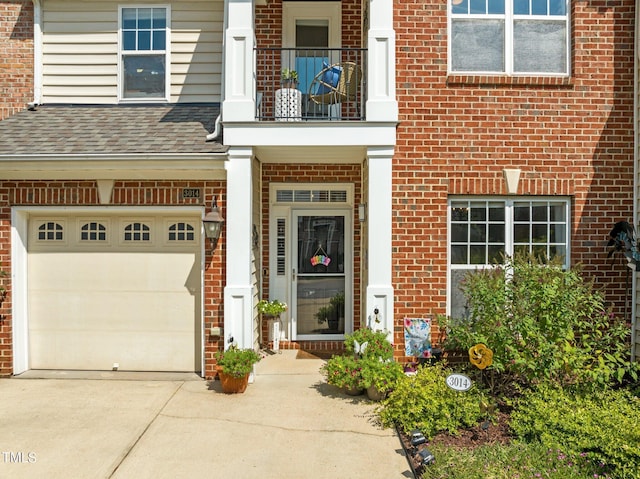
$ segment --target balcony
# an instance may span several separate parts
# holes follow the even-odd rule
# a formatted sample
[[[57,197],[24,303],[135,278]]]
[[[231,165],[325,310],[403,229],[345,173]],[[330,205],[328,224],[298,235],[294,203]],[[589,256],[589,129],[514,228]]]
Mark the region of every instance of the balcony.
[[[367,50],[359,48],[334,49],[281,48],[255,48],[256,66],[255,86],[256,96],[256,121],[364,121],[365,117]],[[296,70],[298,77],[297,85],[285,84],[281,79],[283,69]]]

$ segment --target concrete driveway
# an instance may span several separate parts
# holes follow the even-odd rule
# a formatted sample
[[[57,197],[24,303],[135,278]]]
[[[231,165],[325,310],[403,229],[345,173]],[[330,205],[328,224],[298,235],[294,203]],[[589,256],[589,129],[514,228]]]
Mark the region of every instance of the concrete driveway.
[[[394,430],[380,428],[376,423],[373,404],[364,397],[349,397],[323,382],[319,371],[322,361],[317,359],[297,359],[293,350],[266,357],[257,365],[256,380],[243,395],[226,395],[221,393],[219,382],[208,382],[191,375],[112,373],[27,372],[22,377],[0,380],[0,478],[60,478],[69,479],[92,478],[231,478],[318,478],[409,478],[413,477]]]

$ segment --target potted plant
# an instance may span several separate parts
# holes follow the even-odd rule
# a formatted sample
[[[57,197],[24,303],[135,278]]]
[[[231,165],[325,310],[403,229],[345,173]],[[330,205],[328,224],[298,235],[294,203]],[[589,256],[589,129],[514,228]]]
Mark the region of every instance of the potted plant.
[[[396,382],[404,375],[403,366],[394,360],[382,361],[374,359],[363,359],[361,363],[362,386],[366,389],[367,395],[370,400],[379,401],[385,398],[395,387]]]
[[[344,292],[339,292],[330,299],[329,304],[318,309],[315,316],[319,324],[327,323],[330,330],[338,330],[340,319],[345,317],[345,297]]]
[[[218,370],[223,392],[228,393],[241,393],[245,391],[248,384],[249,375],[253,368],[254,364],[260,361],[261,357],[255,350],[249,348],[243,349],[233,346],[225,351],[219,351],[215,354]]]
[[[298,80],[298,75],[297,71],[292,69],[284,68],[282,71],[281,78],[282,88],[297,88]]]
[[[358,395],[363,393],[364,389],[362,381],[361,366],[360,362],[355,358],[351,356],[338,355],[331,358],[321,367],[321,373],[323,373],[328,383],[342,389],[349,395]]]
[[[266,317],[279,317],[283,312],[287,311],[288,307],[287,304],[276,299],[274,300],[260,300],[257,305],[258,312]]]

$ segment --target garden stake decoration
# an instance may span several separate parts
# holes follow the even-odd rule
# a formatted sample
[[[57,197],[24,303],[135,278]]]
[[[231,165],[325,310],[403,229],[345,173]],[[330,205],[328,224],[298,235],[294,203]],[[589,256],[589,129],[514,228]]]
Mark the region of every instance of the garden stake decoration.
[[[486,369],[486,368],[492,364],[493,352],[485,344],[479,343],[469,349],[469,358],[471,363],[475,366],[482,370]]]
[[[610,239],[607,245],[610,249],[607,257],[610,257],[617,252],[622,252],[627,259],[629,268],[640,271],[640,253],[635,235],[634,227],[629,223],[625,221],[620,221],[615,224],[609,235]]]
[[[485,379],[483,374],[485,369],[492,364],[493,355],[493,351],[483,344],[479,343],[469,349],[469,359],[471,363],[475,366],[480,369],[481,381],[486,385]],[[492,374],[490,388],[492,392],[494,388],[493,380],[493,376]]]

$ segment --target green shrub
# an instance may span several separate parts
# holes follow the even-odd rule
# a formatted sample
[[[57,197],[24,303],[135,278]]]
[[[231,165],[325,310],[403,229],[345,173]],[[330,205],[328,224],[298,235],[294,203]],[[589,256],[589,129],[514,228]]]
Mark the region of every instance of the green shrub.
[[[564,270],[558,261],[542,264],[531,256],[517,256],[505,259],[504,265],[468,273],[462,287],[469,306],[470,317],[449,326],[445,348],[465,350],[478,343],[483,343],[493,350],[493,364],[490,368],[520,383],[530,384],[542,381],[551,381],[565,385],[588,385],[592,387],[604,387],[615,381],[621,382],[626,373],[637,379],[637,366],[630,364],[629,329],[624,323],[607,312],[602,294],[582,278],[579,269]]]
[[[450,371],[440,365],[419,367],[415,375],[402,377],[396,384],[395,388],[384,402],[378,412],[382,423],[386,426],[399,425],[406,433],[417,428],[428,438],[432,438],[437,432],[446,431],[452,434],[456,434],[459,428],[473,426],[484,417],[481,408],[481,403],[487,403],[484,393],[475,386],[466,392],[458,392],[451,389],[447,386],[445,380]]]
[[[547,448],[538,443],[513,443],[509,444],[486,444],[474,449],[465,449],[438,445],[430,446],[429,450],[436,456],[436,462],[424,468],[421,479],[535,479],[539,478],[548,479],[608,479],[600,467],[587,462],[581,456],[567,454],[560,450]]]
[[[559,448],[566,452],[580,455],[597,465],[602,465],[603,471],[618,479],[638,479],[640,468],[640,398],[631,395],[627,390],[606,390],[589,393],[574,393],[549,385],[541,385],[533,390],[526,392],[517,402],[511,417],[511,428],[518,437],[528,441],[538,441],[546,447]]]
[[[393,360],[385,361],[381,361],[377,359],[363,359],[360,363],[362,367],[361,371],[363,387],[368,388],[373,386],[379,391],[383,393],[394,389],[398,380],[404,376],[403,368],[401,364]]]

